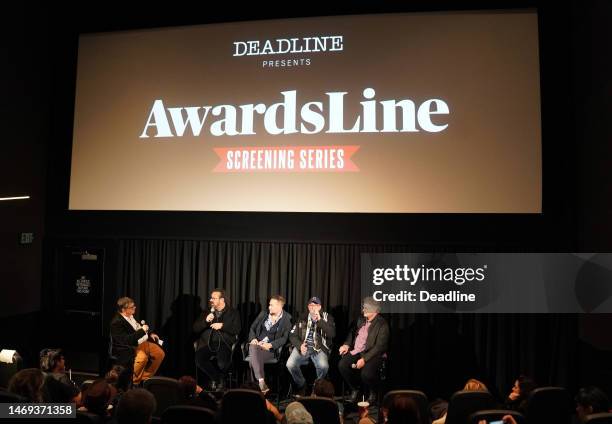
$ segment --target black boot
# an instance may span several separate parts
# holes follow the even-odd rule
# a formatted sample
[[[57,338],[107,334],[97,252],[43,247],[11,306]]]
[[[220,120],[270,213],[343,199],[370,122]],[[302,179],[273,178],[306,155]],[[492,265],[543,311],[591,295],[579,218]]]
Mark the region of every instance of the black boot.
[[[349,395],[348,401],[354,403],[358,402],[359,398],[359,391],[358,389],[354,389],[350,392],[352,393]]]
[[[226,390],[225,383],[224,379],[222,377],[217,383],[217,391],[219,391],[224,392]]]
[[[296,389],[295,392],[295,396],[296,398],[301,397],[305,397],[306,395],[306,384],[303,385],[303,386]]]

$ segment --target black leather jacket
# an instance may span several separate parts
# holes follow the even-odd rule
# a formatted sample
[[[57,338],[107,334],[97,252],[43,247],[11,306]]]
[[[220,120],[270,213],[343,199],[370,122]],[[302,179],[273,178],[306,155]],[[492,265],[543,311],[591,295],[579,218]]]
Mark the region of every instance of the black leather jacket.
[[[321,310],[320,313],[321,318],[318,322],[314,323],[313,322],[315,331],[313,339],[315,351],[324,351],[328,356],[332,347],[332,342],[336,332],[334,320],[333,316]],[[305,314],[293,327],[290,334],[290,341],[292,345],[298,349],[305,342],[308,326],[308,318],[309,314]]]

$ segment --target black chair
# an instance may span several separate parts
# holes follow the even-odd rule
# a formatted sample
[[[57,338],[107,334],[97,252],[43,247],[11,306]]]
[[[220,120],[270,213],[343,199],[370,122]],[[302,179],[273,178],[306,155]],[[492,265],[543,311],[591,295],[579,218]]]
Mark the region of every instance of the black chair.
[[[377,396],[377,400],[379,400],[383,397],[382,395],[384,392],[384,387],[387,377],[388,356],[387,353],[383,353],[382,360],[380,365],[378,371],[380,382],[379,388],[376,394]],[[343,401],[347,400],[346,399],[346,382],[342,378],[341,385],[341,393]]]
[[[109,369],[114,365],[116,364],[118,359],[113,353],[113,339],[112,335],[109,334],[109,339],[107,355],[108,360],[107,361],[107,368]]]
[[[251,423],[264,423],[268,422],[268,413],[264,397],[261,392],[244,389],[233,389],[225,393],[222,399],[219,416],[220,422],[229,424],[246,422]]]
[[[211,409],[195,406],[178,405],[174,406],[170,406],[162,413],[161,420],[163,424],[184,424],[188,423],[211,424],[215,424],[215,413]]]
[[[237,337],[231,347],[230,360],[230,367],[227,373],[227,377],[228,382],[227,386],[230,390],[233,388],[232,384],[235,380],[237,386],[237,377],[233,379],[233,376],[236,376],[236,368],[234,358],[235,350],[238,344],[238,337]],[[199,376],[200,370],[195,362],[195,378],[199,385]],[[193,341],[194,353],[197,353],[198,347],[198,341]],[[210,357],[211,361],[217,357],[214,355]]]
[[[338,405],[334,400],[328,398],[316,397],[302,397],[298,400],[311,415],[315,424],[340,424],[340,417]]]
[[[181,395],[177,379],[156,376],[144,381],[143,387],[154,395],[157,403],[157,407],[154,416],[161,417],[161,415],[169,406],[173,406],[178,404],[181,398]]]
[[[276,349],[274,357],[264,362],[264,366],[268,366],[272,368],[275,376],[276,403],[278,407],[280,402],[281,384],[281,376],[288,357],[287,353],[288,351],[284,345]],[[241,347],[244,362],[250,363],[249,350],[249,342],[244,342]],[[249,374],[252,380],[254,380],[254,376],[251,369],[249,367]]]
[[[449,404],[445,424],[467,424],[469,416],[478,411],[483,410],[495,409],[497,407],[497,403],[491,394],[485,391],[458,391],[452,395]]]
[[[403,396],[411,398],[416,402],[419,409],[420,419],[421,424],[429,424],[431,423],[429,411],[428,400],[427,396],[421,391],[415,390],[394,390],[387,393],[384,397],[382,402],[381,407],[388,409],[394,397],[399,396]],[[381,412],[381,408],[379,408],[379,417],[382,417]]]
[[[509,415],[513,417],[517,424],[525,424],[526,422],[525,416],[516,411],[499,409],[494,409],[490,410],[485,410],[479,411],[471,415],[468,422],[471,424],[478,424],[480,420],[485,420],[487,423],[491,421],[497,421],[501,420],[504,416]]]
[[[597,413],[595,414],[591,414],[586,417],[586,419],[585,424],[612,424],[612,413]]]
[[[526,418],[529,423],[543,423],[548,422],[558,424],[569,424],[571,421],[571,416],[573,412],[573,403],[567,390],[561,387],[542,387],[533,390],[528,399],[526,409]]]
[[[0,403],[19,403],[28,402],[26,398],[14,393],[10,392],[6,390],[0,390]]]

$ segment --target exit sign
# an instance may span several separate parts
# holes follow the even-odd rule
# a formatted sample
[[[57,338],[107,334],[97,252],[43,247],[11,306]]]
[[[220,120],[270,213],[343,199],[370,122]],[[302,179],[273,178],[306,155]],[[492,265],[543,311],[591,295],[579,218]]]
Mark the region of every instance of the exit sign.
[[[30,244],[32,243],[34,238],[34,234],[32,233],[21,233],[20,236],[20,244]]]

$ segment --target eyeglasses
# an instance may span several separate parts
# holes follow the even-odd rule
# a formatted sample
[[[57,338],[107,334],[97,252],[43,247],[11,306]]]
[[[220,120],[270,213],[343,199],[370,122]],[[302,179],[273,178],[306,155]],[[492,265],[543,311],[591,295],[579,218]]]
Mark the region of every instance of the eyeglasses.
[[[124,309],[134,309],[137,307],[135,306],[137,305],[133,304],[129,306],[124,307],[126,308]]]

